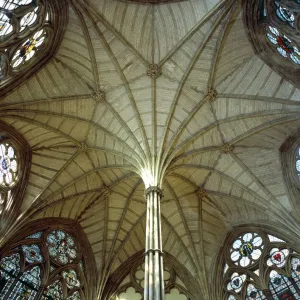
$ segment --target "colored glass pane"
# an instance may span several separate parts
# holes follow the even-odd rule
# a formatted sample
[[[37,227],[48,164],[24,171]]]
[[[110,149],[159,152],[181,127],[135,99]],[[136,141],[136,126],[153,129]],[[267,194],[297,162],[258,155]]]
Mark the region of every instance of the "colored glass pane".
[[[72,262],[77,256],[77,249],[74,241],[72,237],[68,234],[62,231],[58,230],[59,231],[54,231],[47,236],[47,244],[49,253],[52,258],[58,262],[62,264],[66,264]]]
[[[21,19],[20,24],[20,31],[23,31],[26,27],[31,25],[35,23],[38,17],[36,12],[37,12],[39,8],[37,6],[35,9],[28,13]]]
[[[10,145],[6,143],[0,145],[0,185],[5,186],[10,186],[14,184],[17,178],[17,175],[18,167],[16,154],[14,148]]]
[[[284,276],[279,274],[274,270],[273,269],[270,273],[270,277],[269,288],[274,299],[296,299],[300,299],[300,297],[297,293],[294,286],[288,278]]]
[[[231,254],[230,255],[232,261],[237,265],[244,267],[254,263],[254,261],[258,259],[261,255],[263,247],[263,243],[262,238],[255,233],[245,233],[237,238],[234,242],[231,249],[230,250]]]
[[[26,261],[29,263],[42,262],[43,260],[43,258],[41,254],[40,249],[38,245],[32,244],[34,245],[26,245],[22,246],[22,249],[25,255]]]
[[[77,274],[75,270],[71,269],[72,270],[63,271],[62,274],[68,288],[71,289],[78,287],[80,287],[80,282],[79,282]]]
[[[44,42],[46,37],[46,31],[42,29],[37,32],[30,38],[25,41],[14,54],[12,59],[11,64],[13,68],[16,68],[28,61],[33,57],[36,52]]]
[[[286,58],[290,58],[294,63],[299,64],[300,64],[300,51],[286,35],[280,33],[277,28],[270,26],[266,26],[267,31],[266,35],[269,41],[274,45],[275,45],[278,52],[282,57]]]
[[[27,237],[26,239],[40,239],[42,236],[42,232],[38,232],[36,233],[35,233]]]
[[[66,299],[68,300],[80,300],[81,299],[80,294],[77,290],[76,292],[71,295],[71,296]]]
[[[291,13],[288,9],[283,7],[280,5],[280,1],[275,1],[276,9],[276,14],[280,20],[287,23],[291,26],[294,27],[295,18],[294,14]]]
[[[270,257],[267,261],[267,265],[272,266],[274,265],[279,268],[283,267],[285,265],[287,256],[289,255],[289,250],[285,249],[281,249],[281,250],[277,248],[273,248],[270,252]]]
[[[41,269],[37,266],[36,266],[31,269],[24,272],[15,285],[13,289],[10,293],[8,297],[8,299],[24,300],[25,299],[27,300],[31,300],[35,299],[38,290],[41,283],[40,270]]]
[[[300,288],[300,259],[297,257],[295,257],[291,259],[291,273],[292,277],[296,284],[297,284],[298,288]]]
[[[6,295],[6,294],[14,282],[16,278],[20,271],[20,255],[18,254],[13,254],[13,255],[3,258],[0,263],[0,283],[1,281],[0,290],[0,299],[3,300]]]
[[[233,291],[237,293],[239,293],[241,291],[242,287],[243,284],[246,279],[246,275],[240,275],[236,272],[231,275],[231,279],[229,283],[227,285],[227,290],[229,291]]]
[[[258,290],[253,284],[248,284],[246,294],[246,300],[262,300],[266,299],[262,291]]]
[[[44,293],[44,297],[41,298],[43,299],[63,299],[63,294],[62,283],[58,280],[52,284],[47,287]]]
[[[13,16],[11,13],[7,13],[5,12],[9,11],[13,12],[16,9],[21,5],[26,5],[30,4],[36,1],[30,0],[0,0],[0,10],[2,7],[2,11],[0,14],[0,36],[4,36],[9,34],[13,32],[13,27],[11,23]],[[28,26],[24,24],[25,21],[23,21],[23,24],[21,22],[21,29],[22,31],[22,26]],[[32,21],[31,24],[33,23]]]

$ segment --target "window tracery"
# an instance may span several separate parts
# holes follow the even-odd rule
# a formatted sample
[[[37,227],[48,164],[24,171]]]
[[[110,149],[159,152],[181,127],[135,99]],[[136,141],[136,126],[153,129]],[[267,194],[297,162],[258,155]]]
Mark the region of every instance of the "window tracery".
[[[67,21],[67,1],[63,0],[54,0],[50,1],[44,0],[0,0],[0,87],[4,94],[9,85],[15,85],[19,83],[15,80],[34,72],[33,66],[43,64],[50,56],[58,45],[60,38],[63,33],[64,29],[63,23]]]
[[[144,282],[145,264],[143,263],[132,267],[130,273],[123,281],[112,299],[117,300],[142,299],[144,288]],[[166,299],[191,300],[192,298],[188,294],[186,288],[183,283],[178,277],[174,269],[171,267],[164,265],[164,273],[165,295]]]
[[[252,0],[248,0],[244,2],[244,20],[248,29],[249,36],[257,53],[273,68],[282,75],[297,86],[299,86],[297,71],[300,73],[300,4],[298,0],[262,0],[258,1]]]
[[[36,299],[36,297],[41,297],[38,299],[59,299],[82,300],[86,299],[86,279],[82,267],[84,264],[83,259],[83,255],[79,250],[76,239],[65,230],[47,229],[46,230],[33,233],[27,236],[15,245],[0,257],[0,299]]]
[[[223,280],[224,300],[240,300],[244,299],[248,300],[261,299],[259,300],[269,299],[280,300],[287,299],[289,300],[300,299],[300,255],[284,240],[257,230],[253,232],[245,232],[236,236],[230,247],[225,251],[223,269]],[[253,254],[255,250],[259,250],[254,259]]]

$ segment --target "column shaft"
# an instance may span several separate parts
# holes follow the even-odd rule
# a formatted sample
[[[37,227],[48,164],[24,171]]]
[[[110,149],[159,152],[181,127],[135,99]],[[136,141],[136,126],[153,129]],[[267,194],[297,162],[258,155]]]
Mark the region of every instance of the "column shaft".
[[[164,300],[164,290],[163,267],[161,227],[160,202],[162,195],[162,191],[157,187],[151,187],[146,190],[147,209],[146,232],[145,255],[145,269],[144,300]]]

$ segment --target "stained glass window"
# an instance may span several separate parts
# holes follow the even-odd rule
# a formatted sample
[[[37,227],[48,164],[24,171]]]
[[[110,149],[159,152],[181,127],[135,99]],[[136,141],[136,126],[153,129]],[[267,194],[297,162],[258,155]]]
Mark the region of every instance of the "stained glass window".
[[[230,251],[231,253],[231,260],[237,265],[243,266],[244,267],[254,263],[260,256],[262,252],[263,247],[264,247],[262,239],[258,234],[254,233],[245,233],[237,238],[234,242],[232,246]]]
[[[259,232],[248,232],[238,235],[232,243],[225,257],[224,266],[222,276],[224,285],[223,288],[227,294],[225,299],[230,300],[236,299],[257,300],[295,300],[300,299],[300,258],[297,252],[290,247],[285,241],[273,235],[267,234],[259,230]],[[253,259],[253,252],[260,249],[260,251]],[[268,289],[264,284],[264,282],[268,283]],[[246,262],[244,257],[248,257]]]
[[[246,294],[246,300],[262,300],[266,299],[266,298],[262,291],[257,289],[253,284],[248,284]]]
[[[0,37],[1,41],[0,46],[0,81],[1,87],[10,83],[17,77],[21,77],[26,68],[28,71],[33,65],[41,62],[41,58],[49,55],[50,49],[55,36],[54,31],[61,31],[54,26],[57,22],[57,13],[54,13],[56,5],[66,6],[60,3],[65,1],[56,1],[60,4],[53,3],[54,1],[28,0],[0,0]]]
[[[271,26],[267,26],[266,29],[267,32],[266,35],[268,39],[276,48],[278,52],[282,57],[291,59],[291,61],[295,63],[300,65],[300,52],[299,50],[293,42],[285,35],[279,32],[280,31],[276,28]]]
[[[46,289],[44,293],[44,297],[41,299],[63,299],[63,295],[62,284],[60,280],[56,280],[53,284],[50,284]]]
[[[43,260],[43,258],[41,254],[40,249],[38,245],[32,244],[34,245],[26,245],[22,246],[22,249],[25,254],[25,258],[28,263],[42,262]]]
[[[6,256],[0,260],[0,300],[8,299],[37,300],[37,294],[42,300],[57,299],[84,300],[84,285],[82,281],[84,261],[83,260],[76,262],[73,260],[78,256],[76,243],[74,237],[70,234],[63,230],[50,230],[35,232],[28,236],[9,252],[16,252]],[[44,277],[50,282],[41,286]],[[46,259],[50,256],[51,259]]]
[[[71,296],[66,299],[68,300],[80,300],[81,299],[80,295],[78,291],[76,291],[76,292],[71,295]]]
[[[47,244],[49,253],[51,257],[52,258],[57,262],[62,264],[66,264],[72,262],[77,256],[77,249],[74,241],[72,237],[66,233],[60,230],[56,231],[54,231],[50,233],[47,237]]]
[[[298,147],[296,151],[296,156],[295,154],[296,160],[296,167],[295,165],[296,169],[296,173],[299,179],[300,179],[300,147]]]
[[[271,292],[274,299],[288,299],[286,300],[300,299],[300,295],[297,293],[295,288],[290,280],[286,277],[282,275],[281,275],[274,270],[272,270],[270,274],[270,279],[269,288]]]
[[[276,14],[279,19],[284,22],[288,23],[291,27],[295,27],[295,15],[286,8],[282,6],[281,5],[280,1],[275,1],[276,10]]]
[[[0,144],[0,186],[10,187],[16,183],[18,172],[18,168],[17,157],[16,152],[12,145],[11,145],[7,143],[4,143]]]
[[[28,61],[33,57],[36,52],[42,49],[42,46],[46,38],[46,31],[43,29],[37,32],[31,37],[24,42],[15,53],[12,58],[11,64],[13,68],[15,68],[19,67],[23,64]]]

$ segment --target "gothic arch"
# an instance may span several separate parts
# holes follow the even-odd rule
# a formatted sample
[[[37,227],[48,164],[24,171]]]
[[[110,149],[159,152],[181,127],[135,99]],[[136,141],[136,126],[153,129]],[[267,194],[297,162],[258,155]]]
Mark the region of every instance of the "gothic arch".
[[[17,163],[17,168],[14,173],[14,178],[8,182],[4,181],[0,186],[1,199],[0,204],[0,234],[3,234],[8,227],[16,218],[19,214],[19,209],[21,205],[28,179],[31,163],[31,150],[29,145],[22,135],[17,132],[14,128],[0,121],[0,145],[3,145],[4,153],[10,148],[14,149],[14,158]],[[1,155],[1,172],[5,171],[2,164],[5,163],[5,159],[9,159],[5,153]],[[9,168],[8,164],[6,167]]]
[[[276,227],[250,226],[238,226],[228,234],[220,251],[219,256],[216,262],[216,292],[215,290],[216,299],[231,300],[240,300],[265,299],[272,300],[275,295],[280,297],[280,295],[294,293],[299,297],[300,289],[300,249],[295,239],[289,233],[285,234],[283,229],[276,230]],[[274,280],[277,285],[275,288]]]
[[[3,289],[7,294],[4,298],[9,296],[10,293],[14,293],[18,289],[36,295],[42,299],[50,299],[91,300],[95,299],[97,272],[91,247],[85,234],[79,223],[73,220],[56,218],[49,218],[31,222],[17,232],[0,250],[1,274],[1,279],[5,284]],[[38,275],[36,280],[30,280],[26,270],[30,270],[33,275],[35,267]],[[10,267],[15,260],[19,261],[15,265],[15,267]],[[9,285],[11,278],[13,282]],[[22,277],[27,278],[21,281]]]
[[[137,294],[143,295],[143,289],[142,284],[143,278],[137,278],[135,273],[139,272],[142,275],[144,275],[143,265],[144,261],[144,254],[142,250],[131,257],[114,272],[109,278],[103,293],[103,299],[108,300],[112,299],[121,293],[125,292],[130,288],[134,288]],[[181,294],[186,296],[188,300],[202,299],[201,297],[200,288],[197,282],[186,268],[181,264],[171,255],[167,253],[164,253],[165,283],[165,293],[166,295],[175,289]]]
[[[262,0],[258,1],[254,0],[245,0],[243,4],[243,17],[249,40],[250,40],[255,51],[267,64],[284,78],[293,83],[296,87],[300,87],[299,79],[300,73],[300,41],[299,37],[300,25],[300,16],[299,11],[300,3],[296,0],[292,1]],[[287,17],[281,17],[277,10],[280,8],[292,15],[293,22]],[[284,49],[284,55],[278,54],[283,51],[281,50]]]
[[[1,25],[0,32],[0,94],[1,97],[27,79],[41,68],[56,52],[63,37],[68,19],[68,3],[64,0],[27,0],[13,1],[9,0],[2,3],[0,9],[0,21]]]
[[[300,216],[299,202],[300,188],[300,182],[299,171],[297,171],[296,164],[299,159],[300,135],[300,128],[296,133],[288,137],[285,142],[281,145],[280,149],[282,170],[283,170],[283,177],[285,181],[290,198],[292,200],[294,211],[297,215],[296,217]]]

